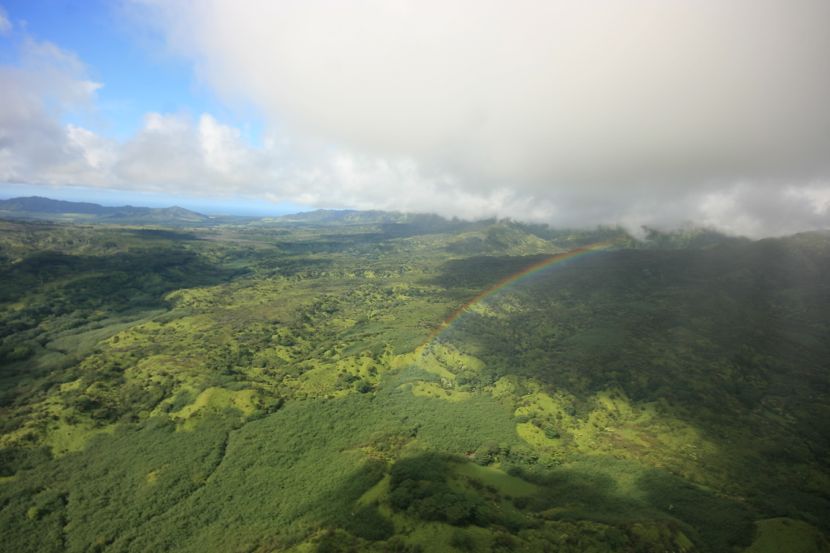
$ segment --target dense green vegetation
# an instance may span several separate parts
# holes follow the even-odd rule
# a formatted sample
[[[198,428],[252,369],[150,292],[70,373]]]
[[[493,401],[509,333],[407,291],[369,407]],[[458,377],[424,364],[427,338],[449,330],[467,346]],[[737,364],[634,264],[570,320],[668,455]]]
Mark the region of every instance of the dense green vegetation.
[[[830,551],[830,236],[820,232],[754,242],[697,231],[666,234],[651,230],[641,242],[616,229],[574,232],[503,221],[464,222],[377,212],[317,212],[293,217],[174,228],[0,221],[0,549],[10,551],[749,551]],[[556,253],[598,242],[611,242],[608,249],[554,265],[476,302],[448,328],[433,336],[446,317],[494,283]]]

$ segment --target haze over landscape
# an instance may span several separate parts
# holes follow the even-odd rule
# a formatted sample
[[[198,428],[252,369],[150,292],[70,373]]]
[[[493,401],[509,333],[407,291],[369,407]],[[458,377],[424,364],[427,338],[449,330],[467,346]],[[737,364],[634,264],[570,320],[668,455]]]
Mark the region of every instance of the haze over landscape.
[[[827,1],[387,0],[0,0],[0,552],[489,553],[830,553],[830,5]]]

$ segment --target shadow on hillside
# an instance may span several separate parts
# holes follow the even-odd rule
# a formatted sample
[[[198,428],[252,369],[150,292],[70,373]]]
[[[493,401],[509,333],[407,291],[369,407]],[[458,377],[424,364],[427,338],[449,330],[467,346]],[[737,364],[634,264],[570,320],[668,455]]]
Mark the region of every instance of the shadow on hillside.
[[[139,229],[128,229],[127,232],[142,239],[155,240],[197,241],[205,240],[202,237],[190,232],[177,231],[165,229],[150,229],[143,228]]]
[[[575,416],[585,416],[591,396],[601,390],[620,389],[635,405],[656,404],[674,418],[684,420],[720,449],[722,458],[707,460],[729,475],[737,489],[754,490],[756,504],[799,514],[803,518],[819,520],[828,510],[827,493],[801,479],[798,466],[808,466],[826,476],[830,471],[830,435],[828,429],[830,378],[826,359],[830,358],[829,334],[830,288],[826,281],[829,254],[805,254],[798,245],[767,241],[698,251],[633,250],[605,252],[556,265],[487,298],[497,317],[471,313],[458,318],[438,339],[485,362],[480,386],[510,374],[536,379],[550,390],[560,390],[577,396]],[[515,258],[470,258],[448,262],[434,282],[450,291],[471,282],[470,288],[485,289],[522,262]],[[771,410],[786,414],[785,426],[769,414]]]
[[[51,252],[38,253],[0,271],[0,280],[5,283],[0,289],[0,301],[16,301],[30,292],[42,290],[50,296],[46,306],[56,308],[63,306],[70,310],[92,308],[116,312],[127,308],[163,305],[162,295],[175,289],[216,284],[241,274],[240,270],[228,270],[192,252],[184,250],[161,250],[119,253],[105,256],[80,256]]]
[[[387,540],[394,535],[394,526],[378,507],[377,501],[397,512],[424,523],[441,522],[460,528],[475,526],[519,536],[521,531],[542,529],[544,520],[579,522],[590,521],[617,527],[618,533],[607,533],[609,549],[635,545],[637,538],[632,526],[643,521],[652,521],[683,532],[704,551],[732,551],[737,546],[746,546],[752,540],[754,513],[741,501],[723,498],[660,470],[642,469],[632,488],[622,491],[613,476],[617,460],[609,459],[597,470],[577,468],[525,471],[515,466],[511,474],[537,486],[539,491],[530,496],[512,497],[489,486],[484,482],[458,475],[456,466],[469,460],[438,453],[424,453],[399,460],[390,467],[387,493],[379,494],[375,502],[357,503],[357,499],[380,480],[386,470],[382,463],[369,462],[344,481],[342,486],[325,495],[311,511],[320,512],[319,506],[327,506],[331,514],[323,526],[330,529],[328,539],[322,539],[326,547],[350,542],[354,536],[371,541]]]
[[[534,255],[530,256],[476,256],[450,260],[441,265],[439,275],[425,281],[426,284],[438,286],[448,290],[454,289],[475,290],[485,290],[507,277],[518,273],[550,257],[545,255]]]

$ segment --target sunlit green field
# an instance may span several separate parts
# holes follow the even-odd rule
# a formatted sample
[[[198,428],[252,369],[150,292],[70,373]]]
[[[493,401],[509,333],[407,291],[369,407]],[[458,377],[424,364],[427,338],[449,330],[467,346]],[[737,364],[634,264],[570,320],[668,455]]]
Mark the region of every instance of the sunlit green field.
[[[0,221],[0,527],[5,551],[748,551],[830,551],[830,237],[819,233],[755,242],[689,232],[637,241],[616,228],[571,233],[504,222],[458,223],[427,218],[377,224],[358,219],[333,223],[271,221],[178,230]],[[452,314],[498,282],[550,256],[602,241],[610,247],[556,264],[486,295],[453,318]]]

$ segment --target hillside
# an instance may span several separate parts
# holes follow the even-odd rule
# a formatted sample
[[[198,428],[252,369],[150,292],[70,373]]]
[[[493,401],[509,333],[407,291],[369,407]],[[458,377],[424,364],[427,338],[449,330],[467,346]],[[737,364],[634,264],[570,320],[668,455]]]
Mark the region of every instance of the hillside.
[[[131,206],[109,207],[93,203],[65,201],[34,196],[0,200],[0,218],[56,220],[74,222],[88,222],[122,224],[149,224],[172,225],[200,224],[211,220],[208,216],[176,206],[165,208],[135,207]]]
[[[8,551],[705,551],[830,551],[830,235],[821,232],[751,242],[693,229],[677,233],[652,232],[639,242],[618,229],[567,231],[506,221],[459,222],[428,216],[350,212],[310,214],[224,226],[145,229],[0,220],[0,525]]]

